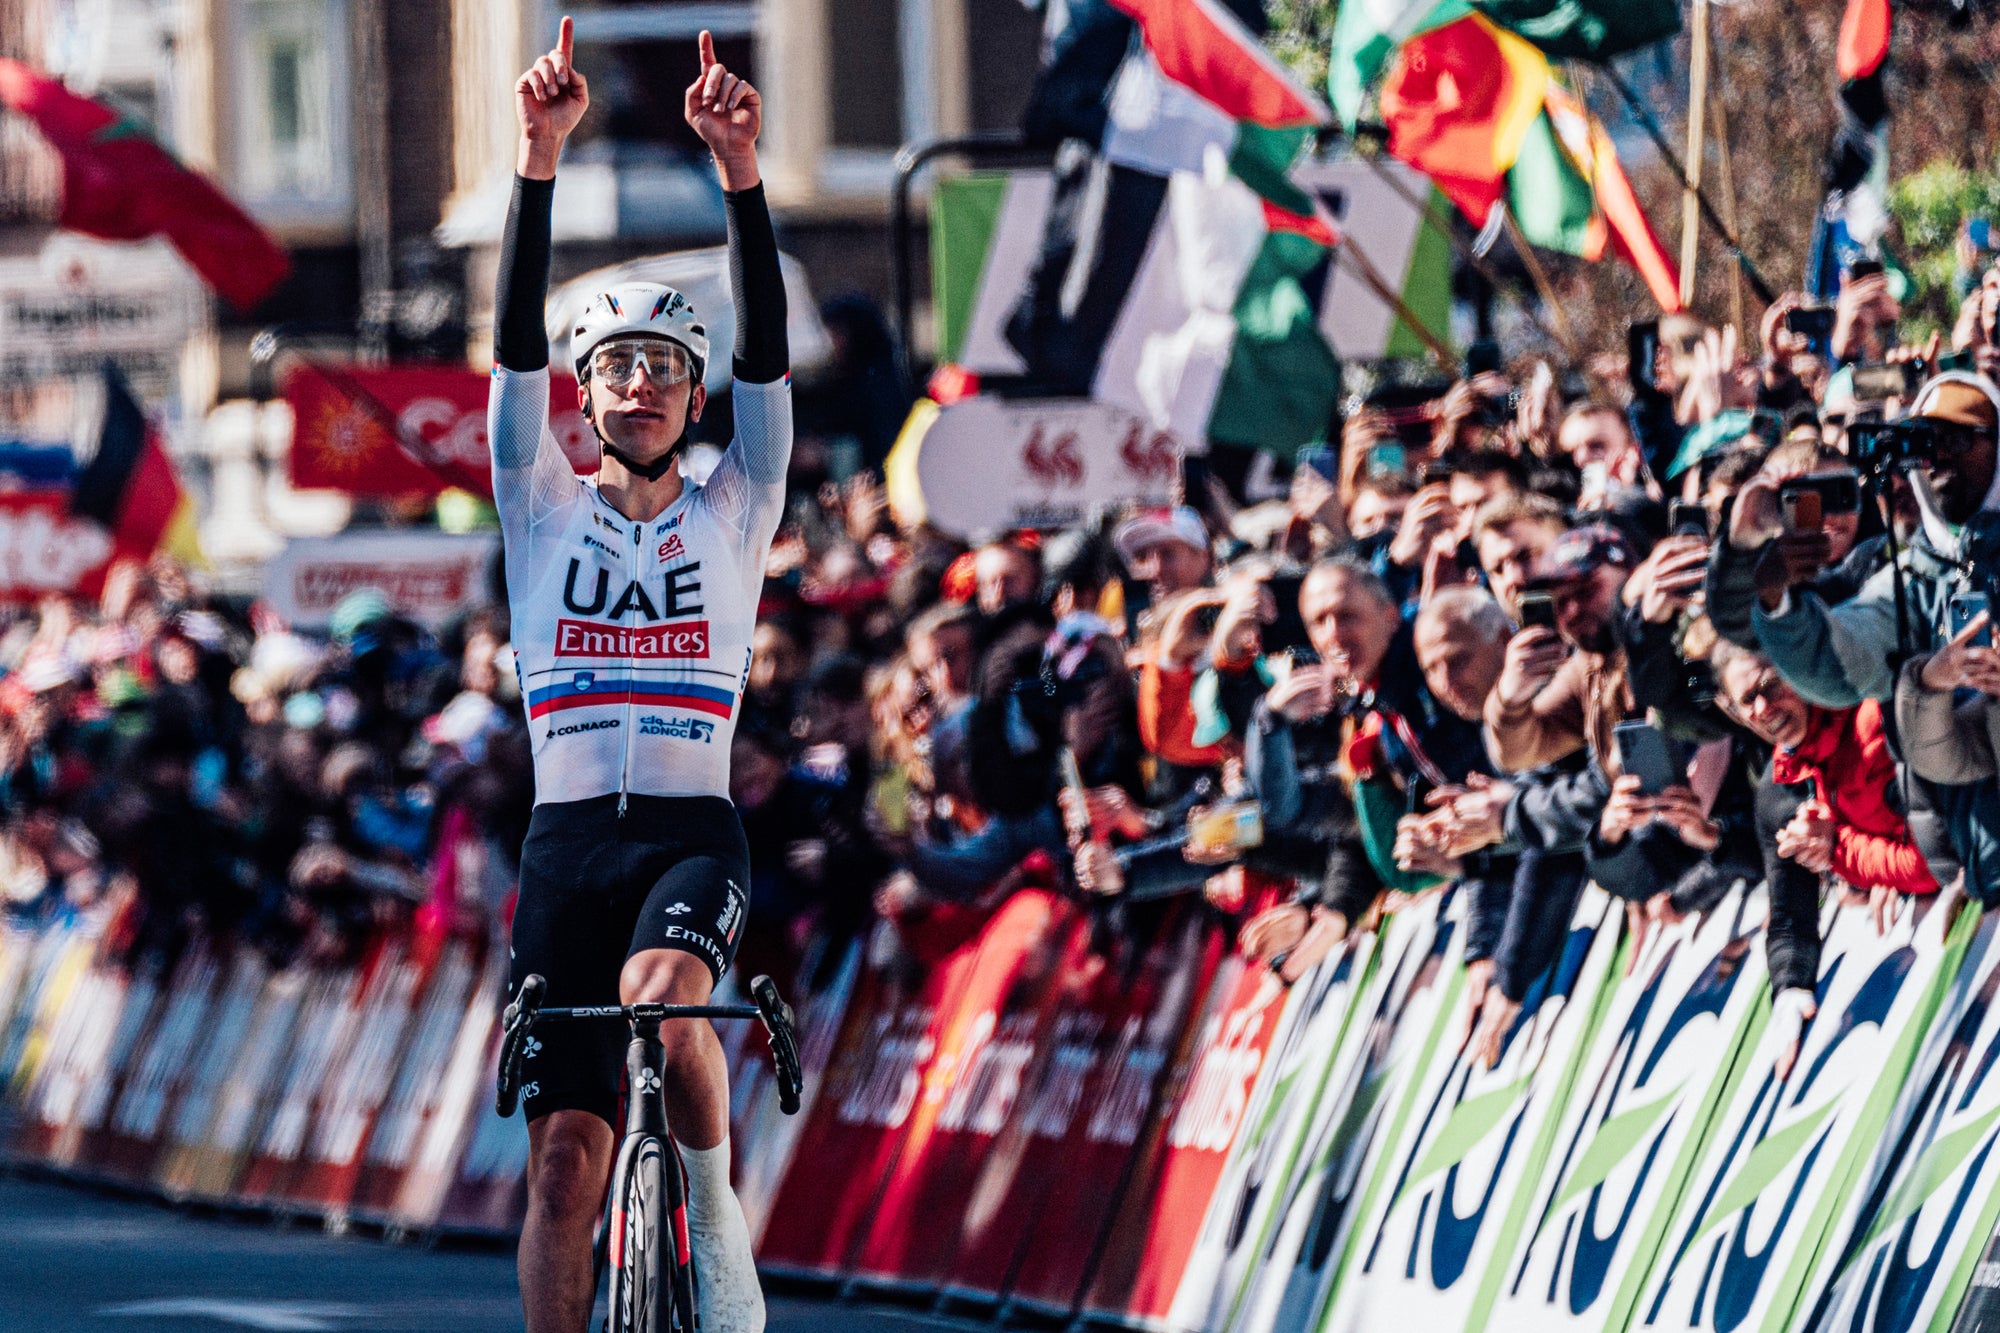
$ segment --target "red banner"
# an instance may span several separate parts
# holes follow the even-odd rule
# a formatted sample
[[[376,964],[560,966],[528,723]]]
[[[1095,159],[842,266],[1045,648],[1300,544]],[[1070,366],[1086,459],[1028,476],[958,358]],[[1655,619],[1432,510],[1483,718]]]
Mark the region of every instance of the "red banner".
[[[1149,943],[1119,942],[1126,955],[1110,959],[1096,978],[1086,982],[1088,1000],[1068,1041],[1088,1051],[1089,1072],[1077,1107],[1046,1106],[1042,1114],[1043,1136],[1050,1140],[1045,1158],[1053,1177],[1040,1201],[1013,1279],[1011,1297],[1016,1304],[1063,1316],[1071,1314],[1133,1170],[1133,1157],[1153,1119],[1166,1074],[1188,1042],[1191,1016],[1199,1012],[1224,946],[1222,934],[1193,913],[1170,912]],[[1020,1186],[1032,1190],[1035,1180],[1024,1171]]]
[[[293,369],[286,381],[286,395],[295,415],[294,436],[290,454],[290,480],[295,488],[338,490],[361,496],[429,495],[453,486],[487,497],[492,496],[486,422],[490,377],[460,367],[407,367],[372,369],[305,362]],[[578,407],[575,379],[551,372],[549,429],[581,475],[596,471],[599,445]]]
[[[854,1267],[858,1279],[902,1286],[939,1287],[948,1280],[961,1219],[994,1141],[1015,1115],[1028,1067],[1041,1041],[1041,1002],[1064,956],[1075,913],[1045,890],[1025,890],[1012,896],[981,933],[975,965],[946,1020],[938,1026],[938,1045]]]
[[[0,491],[0,601],[32,601],[52,592],[75,592],[95,597],[114,553],[113,537],[98,523],[69,514],[70,490],[66,487],[20,491]]]
[[[1240,954],[1231,953],[1222,963],[1192,1045],[1174,1078],[1172,1099],[1155,1118],[1084,1308],[1087,1313],[1106,1313],[1153,1325],[1165,1320],[1247,1107],[1254,1084],[1283,1008],[1285,989],[1268,968],[1248,965]]]

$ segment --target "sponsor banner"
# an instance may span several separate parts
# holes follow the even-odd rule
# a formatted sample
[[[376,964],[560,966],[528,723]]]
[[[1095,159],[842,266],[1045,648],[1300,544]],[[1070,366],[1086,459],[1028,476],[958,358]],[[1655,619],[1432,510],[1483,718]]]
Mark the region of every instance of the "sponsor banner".
[[[26,1112],[14,1142],[15,1151],[62,1166],[78,1166],[86,1136],[102,1126],[125,1071],[152,1021],[162,989],[160,976],[151,970],[132,976],[104,961],[94,961],[62,1000],[49,1029],[46,1052],[26,1101]]]
[[[845,1273],[851,1251],[864,1234],[941,1047],[944,1031],[977,964],[982,942],[977,936],[912,983],[873,968],[866,970],[826,1073],[825,1084],[800,1135],[793,1162],[775,1196],[762,1237],[761,1263],[776,1270],[820,1274]],[[829,1180],[827,1162],[842,1162],[844,1168]]]
[[[70,515],[70,489],[62,488],[0,491],[0,602],[31,602],[53,592],[70,592],[96,596],[115,549],[111,534],[99,524]]]
[[[2000,915],[1983,913],[1931,1030],[1943,1049],[1919,1058],[1918,1069],[1936,1072],[1905,1084],[1923,1095],[1924,1103],[1911,1114],[1893,1174],[1869,1193],[1874,1201],[1864,1228],[1847,1251],[1835,1282],[1815,1301],[1812,1327],[1823,1333],[1903,1333],[1942,1328],[1956,1308],[1956,1329],[2000,1325],[2000,1302],[1994,1301],[1995,1255],[1986,1244],[2000,1211],[2000,1163],[1996,1163],[1996,1140],[2000,1140],[2000,930]]]
[[[1350,940],[1292,987],[1240,1134],[1212,1198],[1167,1320],[1171,1329],[1197,1331],[1230,1325],[1251,1269],[1261,1262],[1275,1209],[1291,1179],[1300,1146],[1314,1116],[1357,997],[1372,977],[1377,934],[1370,932]]]
[[[153,1184],[169,1197],[224,1194],[234,1181],[237,1161],[255,1128],[251,1122],[260,1081],[271,1076],[289,1039],[299,986],[277,986],[260,953],[239,947],[206,1021],[202,1047],[182,1075],[153,1171]]]
[[[1014,893],[982,931],[978,958],[946,1021],[938,1027],[937,1053],[928,1068],[897,1155],[850,1270],[861,1281],[900,1285],[941,1286],[947,1279],[971,1191],[987,1155],[1022,1103],[1023,1080],[1041,1038],[1041,1003],[1076,922],[1074,910],[1050,892],[1032,889]]]
[[[1149,938],[1115,935],[1102,942],[1108,954],[1084,953],[1066,980],[1062,1016],[1051,1033],[1049,1054],[1029,1104],[1015,1163],[991,1158],[975,1194],[983,1201],[1000,1194],[999,1203],[969,1211],[953,1280],[977,1293],[1005,1288],[1013,1305],[1059,1316],[1070,1315],[1132,1177],[1134,1153],[1153,1119],[1165,1076],[1186,1039],[1221,951],[1220,935],[1202,914],[1175,903],[1155,917]],[[1001,1194],[1001,1177],[1012,1177]]]
[[[216,955],[207,940],[190,945],[166,988],[155,1023],[142,1040],[114,1102],[107,1123],[86,1134],[78,1155],[94,1171],[136,1184],[149,1181],[153,1162],[165,1138],[169,1113],[202,1046],[210,1014],[227,971],[227,960]]]
[[[274,1202],[282,1198],[302,1157],[315,1098],[351,1037],[364,983],[364,969],[335,970],[306,967],[293,1008],[294,1025],[287,1041],[274,1052],[277,1074],[262,1085],[243,1122],[254,1133],[241,1142],[248,1152],[230,1192],[247,1201]],[[289,990],[289,976],[279,974],[271,985]],[[232,1149],[240,1142],[233,1133],[226,1140]],[[379,942],[368,949],[371,957],[379,950]]]
[[[381,591],[396,612],[434,629],[485,595],[500,542],[496,532],[459,535],[417,530],[348,531],[333,536],[291,539],[280,553],[264,566],[262,596],[287,623],[302,629],[325,629],[335,608],[354,591]]]
[[[1538,1175],[1553,1140],[1556,1118],[1589,1042],[1619,945],[1621,913],[1608,895],[1592,886],[1581,897],[1564,946],[1547,971],[1530,986],[1495,1068],[1476,1063],[1460,1041],[1444,1041],[1447,1027],[1462,1029],[1462,938],[1448,955],[1445,1000],[1434,1012],[1426,1044],[1392,1121],[1383,1126],[1368,1188],[1321,1333],[1357,1333],[1405,1320],[1418,1327],[1477,1328],[1492,1297],[1482,1280],[1496,1251],[1512,1240],[1520,1220],[1509,1206],[1523,1182]]]
[[[359,496],[433,495],[451,486],[491,498],[491,466],[486,424],[490,376],[457,366],[366,368],[300,360],[286,377],[285,394],[295,417],[289,464],[291,485],[304,489],[333,489]],[[586,476],[597,469],[600,448],[577,403],[576,382],[572,377],[551,370],[549,430],[578,473]]]
[[[1829,1278],[1865,1207],[1864,1186],[1872,1158],[1892,1151],[1901,1127],[1889,1122],[1975,921],[1971,913],[1959,913],[1961,930],[1948,942],[1946,928],[1954,893],[1905,900],[1887,935],[1877,936],[1865,907],[1840,909],[1823,943],[1818,1015],[1808,1028],[1792,1075],[1781,1083],[1773,1070],[1776,1035],[1766,1029],[1712,1126],[1631,1313],[1629,1328],[1715,1329],[1792,1329]]]
[[[406,1049],[388,1089],[347,1197],[353,1214],[377,1220],[387,1217],[417,1159],[418,1148],[440,1113],[449,1082],[448,1069],[460,1028],[464,1025],[480,969],[481,942],[455,938],[443,943],[415,1014]]]
[[[1730,1086],[1741,1051],[1767,1018],[1769,1001],[1762,936],[1768,905],[1763,889],[1738,886],[1715,909],[1655,932],[1615,989],[1561,1116],[1547,1167],[1524,1187],[1527,1209],[1511,1249],[1497,1253],[1499,1287],[1490,1328],[1523,1332],[1570,1330],[1579,1333],[1624,1326],[1634,1287],[1643,1276],[1707,1129]]]
[[[1153,505],[1171,503],[1179,477],[1184,443],[1124,408],[1084,399],[1008,399],[977,395],[945,407],[919,402],[887,465],[891,503],[904,521],[928,522],[951,534],[972,538],[1008,529],[1069,527],[1126,504]]]
[[[449,1185],[436,1210],[434,1226],[441,1230],[510,1235],[518,1230],[526,1205],[529,1138],[523,1114],[503,1119],[493,1112],[502,1034],[499,1012],[504,999],[496,999],[483,1015],[476,1073],[462,1090],[471,1094],[466,1100],[462,1147],[458,1147]],[[502,984],[496,994],[504,992],[505,968],[501,968]],[[399,1216],[412,1217],[399,1206]]]
[[[505,1001],[510,958],[505,938],[493,933],[486,941],[484,959],[468,1001],[453,1015],[443,1009],[440,1026],[453,1031],[443,1071],[427,1094],[412,1158],[389,1196],[387,1176],[368,1196],[368,1206],[389,1197],[390,1223],[406,1230],[465,1229],[486,1223],[507,1198],[524,1199],[527,1138],[524,1121],[517,1117],[504,1121],[492,1112],[498,1053],[498,1018]],[[402,1140],[378,1138],[369,1151],[389,1161]],[[498,1224],[510,1228],[518,1213]]]
[[[50,378],[97,376],[107,358],[150,397],[167,397],[178,380],[183,348],[211,326],[209,297],[203,283],[166,241],[113,242],[52,229],[37,250],[0,258],[0,385],[32,387]]]
[[[1382,921],[1373,961],[1339,1045],[1328,1054],[1326,1078],[1292,1177],[1273,1194],[1273,1227],[1230,1327],[1260,1333],[1311,1327],[1336,1272],[1337,1247],[1360,1176],[1360,1166],[1379,1126],[1398,1067],[1387,1058],[1402,1015],[1414,1004],[1422,1011],[1440,982],[1444,952],[1457,928],[1443,917],[1454,901],[1451,895],[1425,895]]]
[[[3,1044],[0,1048],[0,1076],[4,1076],[10,1102],[18,1103],[32,1084],[48,1047],[48,1035],[73,991],[89,969],[96,952],[97,932],[66,922],[39,936],[13,936],[19,952],[9,949],[12,1002]]]
[[[1085,1305],[1086,1315],[1116,1315],[1148,1327],[1162,1327],[1232,1147],[1247,1120],[1252,1092],[1285,1006],[1286,988],[1268,968],[1254,965],[1233,950],[1220,959],[1198,1020],[1194,1023],[1141,1146],[1132,1184],[1125,1197]]]
[[[315,1099],[298,1175],[284,1190],[289,1200],[318,1213],[344,1215],[363,1166],[363,1151],[390,1090],[411,1025],[412,1014],[437,957],[437,939],[411,935],[384,938],[369,963],[350,1042],[330,1068]]]
[[[830,979],[814,991],[792,993],[803,1083],[800,1110],[788,1117],[780,1109],[767,1035],[760,1024],[737,1023],[738,1048],[730,1070],[733,1184],[753,1237],[760,1236],[776,1191],[790,1165],[803,1128],[813,1114],[861,970],[863,949],[859,939],[848,942]]]

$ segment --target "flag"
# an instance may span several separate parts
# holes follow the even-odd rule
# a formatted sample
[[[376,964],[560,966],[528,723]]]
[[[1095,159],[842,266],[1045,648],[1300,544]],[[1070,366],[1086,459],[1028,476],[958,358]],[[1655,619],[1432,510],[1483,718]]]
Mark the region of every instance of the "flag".
[[[1092,397],[1126,407],[1188,441],[1205,439],[1289,455],[1301,445],[1326,439],[1339,384],[1339,363],[1319,325],[1318,295],[1324,292],[1335,236],[1325,224],[1274,206],[1233,175],[1178,172],[1170,178],[1160,220],[1098,359],[1091,387]]]
[[[209,180],[183,166],[147,134],[141,123],[102,104],[69,91],[60,82],[20,62],[0,58],[0,104],[32,120],[63,162],[63,200],[59,226],[107,239],[136,240],[163,234],[211,287],[240,310],[249,310],[270,294],[290,269],[284,250]]]
[[[1414,36],[1467,16],[1473,11],[1467,0],[1343,0],[1337,12],[1329,61],[1328,92],[1333,109],[1344,128],[1351,133],[1359,122],[1369,93],[1397,48]]]
[[[1029,146],[1052,147],[1067,139],[1078,139],[1094,145],[1101,140],[1106,115],[1105,98],[1110,83],[1127,54],[1133,29],[1132,20],[1106,0],[1070,0],[1048,6],[1048,21],[1044,36],[1044,62],[1037,74],[1023,118],[1023,135]]]
[[[1291,74],[1231,12],[1211,0],[1113,0],[1138,26],[1145,44],[1126,58],[1112,87],[1101,149],[1107,161],[1161,175],[1178,170],[1206,171],[1218,160],[1267,200],[1295,214],[1311,214],[1313,203],[1290,179],[1290,172],[1318,129],[1332,120],[1327,107]]]
[[[1850,0],[1839,32],[1837,66],[1842,81],[1853,81],[1874,74],[1888,55],[1891,28],[1891,10],[1889,0]]]
[[[1505,179],[1543,107],[1550,76],[1546,58],[1530,44],[1475,14],[1415,36],[1397,51],[1379,97],[1392,155],[1421,169],[1477,225],[1484,225],[1494,205],[1505,196]]]
[[[1535,245],[1596,261],[1610,248],[1639,272],[1662,311],[1680,310],[1677,268],[1647,221],[1604,128],[1575,97],[1551,78],[1546,90],[1544,109],[1526,135],[1515,164],[1508,174],[1508,205],[1524,237]]]
[[[1621,54],[1642,48],[1679,33],[1681,24],[1677,0],[1472,0],[1476,8],[1495,23],[1527,39],[1551,57],[1602,62]]]
[[[95,521],[112,535],[115,556],[145,558],[161,547],[188,564],[204,564],[196,535],[194,507],[157,435],[117,369],[107,364],[104,371],[106,406],[97,453],[80,469],[70,499],[71,514]]]

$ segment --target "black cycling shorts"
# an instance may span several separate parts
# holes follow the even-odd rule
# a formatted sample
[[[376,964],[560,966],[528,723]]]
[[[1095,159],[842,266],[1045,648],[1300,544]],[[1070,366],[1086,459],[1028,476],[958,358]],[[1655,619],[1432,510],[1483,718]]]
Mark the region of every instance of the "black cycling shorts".
[[[631,797],[621,819],[616,795],[536,806],[523,849],[519,897],[512,928],[509,995],[532,973],[545,977],[547,1007],[618,1005],[620,973],[626,961],[643,950],[678,949],[702,959],[718,982],[733,960],[746,915],[750,880],[747,844],[733,805],[722,797]],[[537,1029],[522,1069],[522,1102],[531,1121],[560,1108],[593,1111],[617,1129],[617,1106],[629,1029],[620,1023],[552,1024]]]

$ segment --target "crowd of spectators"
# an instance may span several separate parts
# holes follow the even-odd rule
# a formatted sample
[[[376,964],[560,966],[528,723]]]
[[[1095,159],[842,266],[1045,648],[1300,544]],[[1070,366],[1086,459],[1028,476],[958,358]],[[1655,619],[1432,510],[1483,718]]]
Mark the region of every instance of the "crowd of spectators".
[[[755,875],[744,966],[793,973],[824,943],[867,932],[878,962],[934,959],[1023,884],[1073,894],[1097,915],[1108,950],[1186,905],[1237,918],[1242,950],[1293,980],[1350,934],[1447,883],[1464,892],[1471,976],[1461,1034],[1489,1062],[1561,940],[1586,882],[1622,899],[1633,933],[1712,908],[1737,885],[1769,886],[1768,954],[1777,1018],[1796,1034],[1812,1015],[1824,899],[1847,894],[1887,929],[1912,899],[1955,883],[1980,904],[2000,893],[2000,663],[1978,600],[2000,575],[2000,390],[2000,265],[1979,272],[1950,339],[1900,347],[1896,303],[1882,274],[1849,280],[1821,340],[1792,330],[1805,299],[1786,296],[1763,317],[1754,356],[1732,331],[1669,316],[1643,365],[1618,358],[1563,372],[1537,361],[1355,403],[1336,446],[1279,461],[1289,495],[1257,504],[1218,480],[1225,467],[1189,467],[1182,502],[1056,533],[1005,533],[973,546],[896,518],[876,470],[891,421],[883,383],[837,404],[844,426],[805,427],[794,460],[789,515],[773,547],[731,767]],[[208,599],[169,561],[115,567],[96,603],[50,598],[0,636],[0,887],[17,917],[107,909],[132,959],[168,958],[198,929],[234,932],[281,964],[352,957],[375,928],[470,929],[504,921],[533,784],[500,600],[427,634],[369,593],[349,598],[325,635],[301,635],[251,606]],[[1922,427],[1891,441],[1875,427],[1896,420]]]

